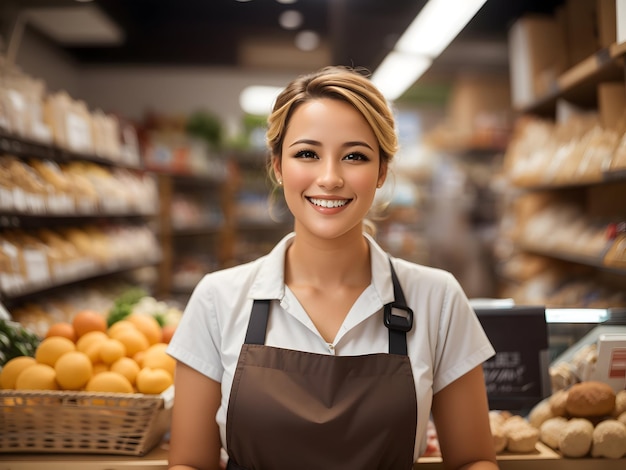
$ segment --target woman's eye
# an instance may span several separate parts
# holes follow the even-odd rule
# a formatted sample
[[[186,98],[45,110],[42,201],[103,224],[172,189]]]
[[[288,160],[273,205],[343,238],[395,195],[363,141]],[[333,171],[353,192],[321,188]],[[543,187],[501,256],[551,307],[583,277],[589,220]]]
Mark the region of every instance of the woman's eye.
[[[365,155],[364,154],[355,152],[356,153],[351,153],[345,156],[344,158],[345,160],[358,161],[369,161],[369,158]]]
[[[295,158],[316,158],[317,156],[315,152],[308,150],[304,150],[300,151],[295,154]]]

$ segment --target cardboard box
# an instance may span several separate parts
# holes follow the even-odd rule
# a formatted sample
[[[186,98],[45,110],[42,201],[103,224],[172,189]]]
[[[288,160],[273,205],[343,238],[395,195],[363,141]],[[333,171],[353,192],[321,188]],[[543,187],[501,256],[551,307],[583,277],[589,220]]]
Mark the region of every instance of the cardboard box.
[[[556,18],[544,15],[526,15],[515,22],[510,29],[508,37],[509,53],[509,65],[511,81],[511,99],[513,106],[518,109],[528,106],[555,87],[558,76],[566,70],[567,64],[567,55],[562,27]]]
[[[598,45],[600,48],[607,47],[617,42],[617,31],[616,0],[596,0],[596,15],[597,27]]]
[[[596,4],[597,0],[566,0],[565,7],[566,31],[566,42],[568,62],[569,67],[573,66],[592,55],[600,49],[597,31],[596,8]]]
[[[626,128],[626,85],[622,82],[610,83],[602,83],[598,85],[598,110],[601,126],[606,129],[612,129],[622,133]]]

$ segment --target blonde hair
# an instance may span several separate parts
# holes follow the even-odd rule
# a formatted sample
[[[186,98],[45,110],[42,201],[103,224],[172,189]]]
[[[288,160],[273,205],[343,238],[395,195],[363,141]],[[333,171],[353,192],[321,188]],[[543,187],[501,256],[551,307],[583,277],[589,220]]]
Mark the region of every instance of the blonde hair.
[[[339,100],[347,103],[354,107],[367,121],[374,133],[379,145],[380,153],[380,164],[388,167],[398,148],[398,143],[393,114],[381,92],[376,88],[362,70],[340,66],[329,66],[310,74],[300,76],[287,85],[277,98],[272,111],[267,120],[268,125],[266,137],[269,150],[268,175],[276,186],[275,176],[272,170],[272,161],[281,158],[284,137],[292,115],[299,106],[310,101],[325,98]]]

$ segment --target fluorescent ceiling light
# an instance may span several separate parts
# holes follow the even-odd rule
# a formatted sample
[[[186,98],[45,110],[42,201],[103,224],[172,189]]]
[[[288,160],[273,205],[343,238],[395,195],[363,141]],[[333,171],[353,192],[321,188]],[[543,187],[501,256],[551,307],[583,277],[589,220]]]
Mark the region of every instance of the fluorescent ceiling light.
[[[430,67],[432,60],[427,57],[391,51],[383,61],[372,76],[372,81],[379,89],[388,100],[394,100],[401,96],[404,91],[408,88]]]
[[[403,52],[426,55],[433,58],[441,54],[444,50],[475,15],[487,0],[429,0],[406,30],[397,43],[395,49]]]
[[[279,87],[263,86],[251,86],[244,89],[240,95],[239,103],[241,107],[246,113],[263,116],[270,114],[276,98],[283,88]]]

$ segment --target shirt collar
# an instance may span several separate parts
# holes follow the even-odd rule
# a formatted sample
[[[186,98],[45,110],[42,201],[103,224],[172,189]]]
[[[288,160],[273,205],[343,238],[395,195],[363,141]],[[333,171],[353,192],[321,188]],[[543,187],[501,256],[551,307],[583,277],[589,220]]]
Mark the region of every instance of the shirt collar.
[[[250,289],[249,296],[253,299],[277,299],[282,300],[285,294],[284,273],[285,256],[287,249],[293,241],[296,234],[292,232],[279,241],[269,254],[259,260],[260,266],[253,284]],[[380,297],[382,304],[390,303],[394,300],[393,289],[388,255],[369,234],[364,233],[370,247],[372,279],[372,285]]]

